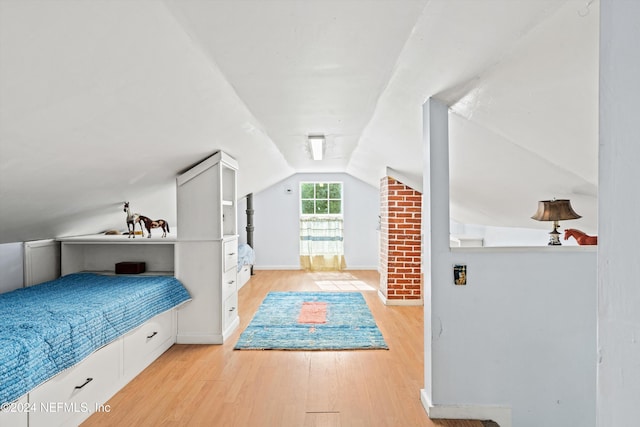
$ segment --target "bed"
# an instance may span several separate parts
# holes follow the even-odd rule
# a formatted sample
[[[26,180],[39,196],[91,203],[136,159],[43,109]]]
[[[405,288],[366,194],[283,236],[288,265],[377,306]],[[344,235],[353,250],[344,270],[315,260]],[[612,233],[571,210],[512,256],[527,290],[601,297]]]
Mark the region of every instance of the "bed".
[[[237,267],[238,275],[237,279],[238,285],[238,291],[249,280],[252,273],[253,265],[255,261],[255,253],[249,244],[243,243],[238,244],[238,250]]]
[[[34,286],[19,289],[0,295],[0,401],[5,408],[8,402],[14,402],[42,384],[79,364],[102,348],[108,347],[124,336],[135,336],[135,331],[151,319],[160,319],[191,298],[184,286],[172,276],[139,276],[103,275],[92,273],[75,273]],[[123,354],[127,357],[126,350],[113,350],[114,354]],[[147,335],[145,341],[150,341],[158,332]],[[138,344],[132,342],[131,350]],[[122,371],[122,360],[118,369]],[[59,402],[65,398],[60,395]]]

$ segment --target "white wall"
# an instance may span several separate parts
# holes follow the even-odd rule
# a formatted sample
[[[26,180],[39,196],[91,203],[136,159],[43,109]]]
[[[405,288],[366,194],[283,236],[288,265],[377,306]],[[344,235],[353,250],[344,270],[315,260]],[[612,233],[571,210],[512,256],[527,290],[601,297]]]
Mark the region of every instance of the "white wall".
[[[640,141],[638,135],[638,99],[640,95],[640,56],[638,48],[640,37],[640,3],[636,0],[601,0],[600,55],[600,147],[599,167],[600,193],[598,281],[598,358],[597,425],[601,427],[638,426],[640,418],[640,317],[640,267],[638,252],[640,237],[640,201],[638,163],[640,159]]]
[[[0,293],[6,292],[23,286],[23,244],[19,242],[17,243],[12,243],[0,244]]]
[[[483,242],[485,247],[536,246],[547,246],[549,239],[549,233],[553,228],[552,223],[545,223],[549,226],[545,229],[509,227],[501,227],[470,224],[462,224],[452,221],[450,223],[452,235],[463,235],[483,238]],[[578,246],[576,240],[572,238],[564,241],[564,230],[567,228],[579,227],[573,221],[564,223],[561,221],[559,231],[561,234],[560,238],[563,246]]]
[[[299,269],[299,182],[304,181],[342,181],[344,202],[344,244],[347,269],[377,269],[378,261],[378,238],[377,231],[379,210],[379,189],[369,185],[347,174],[311,174],[301,173],[292,176],[254,195],[255,224],[254,241],[257,269]]]
[[[432,316],[433,320],[433,403],[444,405],[503,405],[511,408],[513,426],[536,427],[593,426],[595,414],[596,284],[596,248],[488,249],[458,249],[434,259]],[[467,264],[468,286],[454,286],[452,264]]]
[[[429,188],[423,214],[429,222],[425,227],[425,252],[430,270],[425,273],[425,293],[431,297],[425,300],[425,362],[425,388],[422,393],[423,402],[432,417],[495,419],[502,427],[559,427],[574,426],[589,427],[595,425],[596,285],[596,247],[481,248],[449,249],[449,211],[447,106],[431,99],[424,106],[425,134],[425,188]],[[453,264],[467,264],[468,286],[453,285]]]

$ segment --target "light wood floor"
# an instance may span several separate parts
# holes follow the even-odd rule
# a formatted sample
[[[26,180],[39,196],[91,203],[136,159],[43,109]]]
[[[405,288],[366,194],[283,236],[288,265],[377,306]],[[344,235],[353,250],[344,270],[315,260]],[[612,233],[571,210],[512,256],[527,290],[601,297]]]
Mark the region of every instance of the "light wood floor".
[[[423,307],[397,307],[383,305],[374,290],[362,292],[391,350],[332,351],[234,351],[233,346],[269,291],[319,291],[319,286],[314,282],[326,279],[322,274],[297,271],[258,271],[239,292],[240,327],[224,345],[175,345],[164,354],[109,401],[110,413],[95,413],[82,426],[214,426],[263,427],[370,427],[375,426],[412,427],[416,426],[461,427],[483,427],[479,421],[429,420],[420,401],[420,390],[423,386]],[[345,281],[363,281],[377,288],[379,277],[375,271],[354,271],[345,273]],[[341,282],[342,278],[334,276],[330,280]]]

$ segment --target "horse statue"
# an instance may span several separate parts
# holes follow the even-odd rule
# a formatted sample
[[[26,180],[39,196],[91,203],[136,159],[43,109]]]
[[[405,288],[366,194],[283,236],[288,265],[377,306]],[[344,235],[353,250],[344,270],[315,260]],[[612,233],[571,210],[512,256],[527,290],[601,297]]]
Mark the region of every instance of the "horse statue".
[[[166,220],[160,219],[156,220],[152,220],[146,216],[140,215],[138,221],[144,224],[147,230],[148,234],[147,238],[151,238],[151,228],[162,228],[163,232],[162,237],[166,237],[167,233],[171,231],[169,229],[169,225]]]
[[[569,237],[574,237],[579,245],[597,245],[597,236],[590,236],[580,230],[574,229],[566,229],[564,235],[564,240],[568,240]]]
[[[128,230],[128,238],[135,238],[135,224],[140,222],[140,215],[137,213],[131,213],[129,205],[129,202],[124,202],[124,211],[127,215],[126,221]],[[140,227],[144,238],[144,233],[141,224]]]

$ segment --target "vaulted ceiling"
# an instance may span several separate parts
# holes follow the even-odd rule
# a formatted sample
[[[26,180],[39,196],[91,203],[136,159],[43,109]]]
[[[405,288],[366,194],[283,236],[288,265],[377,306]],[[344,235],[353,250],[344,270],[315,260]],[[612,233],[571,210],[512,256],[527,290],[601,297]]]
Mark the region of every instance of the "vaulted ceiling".
[[[594,0],[199,0],[73,1],[0,0],[0,243],[94,232],[123,225],[122,201],[129,200],[136,211],[175,220],[175,175],[219,149],[225,150],[240,161],[239,194],[255,193],[297,172],[346,172],[377,187],[388,166],[420,182],[423,173],[421,106],[428,97],[436,97],[450,104],[451,218],[462,223],[526,227],[540,226],[530,218],[539,199],[570,197],[585,231],[595,232],[597,187],[598,5]],[[327,135],[325,161],[312,161],[305,137],[316,132]]]

